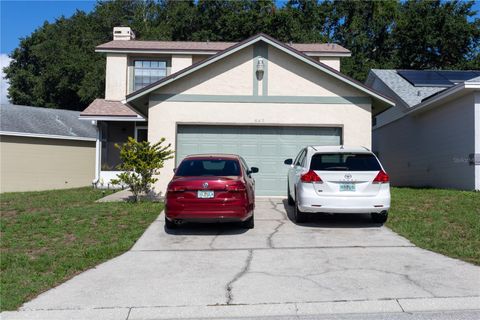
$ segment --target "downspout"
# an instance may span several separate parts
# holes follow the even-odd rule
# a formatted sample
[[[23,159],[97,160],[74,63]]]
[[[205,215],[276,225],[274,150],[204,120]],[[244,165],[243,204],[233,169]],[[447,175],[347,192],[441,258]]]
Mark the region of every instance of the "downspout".
[[[98,122],[96,120],[92,120],[92,125],[96,127],[97,135],[96,139],[95,158],[95,176],[94,181],[92,181],[93,185],[96,186],[99,181],[100,177],[101,149],[101,133]]]

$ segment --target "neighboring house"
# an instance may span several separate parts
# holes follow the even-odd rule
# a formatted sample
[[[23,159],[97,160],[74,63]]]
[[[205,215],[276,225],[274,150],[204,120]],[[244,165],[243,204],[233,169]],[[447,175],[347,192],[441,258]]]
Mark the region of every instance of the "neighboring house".
[[[97,99],[81,114],[80,119],[95,120],[99,129],[96,178],[105,184],[112,177],[119,162],[118,153],[111,145],[124,141],[128,135],[156,143],[164,136],[176,151],[175,159],[166,162],[156,185],[156,191],[164,192],[176,166],[186,155],[194,153],[234,153],[242,155],[250,166],[260,167],[260,172],[255,175],[257,195],[286,195],[286,167],[282,160],[296,156],[301,147],[308,145],[337,145],[341,144],[371,146],[371,117],[395,104],[391,100],[360,83],[340,73],[340,58],[350,56],[350,52],[337,44],[284,44],[264,34],[259,34],[239,43],[201,42],[136,41],[130,28],[114,28],[114,40],[97,47],[95,51],[107,54],[105,99]]]
[[[0,192],[27,191],[33,191],[79,187],[91,185],[94,176],[96,129],[91,123],[78,120],[80,112],[72,111],[5,104],[1,104],[0,112]]]
[[[480,190],[480,71],[444,71],[380,70],[372,69],[365,84],[394,99],[397,105],[376,117],[373,129],[373,149],[379,156],[390,176],[393,185],[400,186],[433,187],[463,189],[468,190]]]

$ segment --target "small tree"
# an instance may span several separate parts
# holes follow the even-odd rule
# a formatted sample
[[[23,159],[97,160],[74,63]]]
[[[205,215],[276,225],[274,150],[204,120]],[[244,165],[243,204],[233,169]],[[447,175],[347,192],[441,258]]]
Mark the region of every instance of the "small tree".
[[[123,163],[117,167],[124,172],[117,175],[118,179],[111,180],[112,184],[123,184],[128,186],[133,193],[135,201],[139,201],[141,192],[145,194],[150,192],[152,184],[159,180],[153,176],[159,173],[159,169],[163,168],[165,161],[173,158],[174,151],[170,149],[171,145],[163,146],[162,145],[166,138],[162,138],[158,143],[152,144],[148,141],[138,142],[134,139],[129,137],[127,142],[122,145],[117,144],[114,146],[120,150],[120,157]]]

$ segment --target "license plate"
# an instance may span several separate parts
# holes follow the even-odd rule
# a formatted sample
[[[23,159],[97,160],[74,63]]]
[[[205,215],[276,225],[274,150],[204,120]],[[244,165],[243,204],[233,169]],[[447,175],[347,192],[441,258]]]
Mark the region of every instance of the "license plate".
[[[355,184],[347,183],[349,184],[340,184],[340,191],[355,191],[356,189],[356,188]]]
[[[197,198],[204,198],[202,199],[209,198],[213,198],[214,196],[214,191],[206,190],[198,190],[197,193]]]

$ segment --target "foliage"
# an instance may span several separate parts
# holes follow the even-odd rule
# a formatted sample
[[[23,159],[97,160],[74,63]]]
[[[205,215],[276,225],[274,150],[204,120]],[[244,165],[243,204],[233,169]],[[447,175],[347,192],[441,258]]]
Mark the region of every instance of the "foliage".
[[[416,0],[407,2],[401,7],[396,29],[393,32],[398,48],[398,64],[400,68],[419,69],[441,68],[446,69],[459,69],[466,68],[479,69],[480,47],[480,19],[476,18],[473,23],[468,23],[468,18],[473,18],[474,14],[471,9],[473,2],[453,1],[443,2],[439,0],[431,1],[420,1]]]
[[[116,1],[99,1],[91,13],[77,12],[69,18],[61,17],[52,23],[46,22],[29,36],[21,40],[20,45],[11,53],[12,63],[5,69],[6,77],[10,82],[9,95],[13,103],[65,109],[82,110],[95,98],[103,97],[105,73],[105,57],[93,51],[96,45],[110,41],[113,27],[124,25],[131,26],[139,40],[241,41],[259,32],[264,32],[284,42],[335,42],[352,51],[352,57],[342,59],[342,72],[363,82],[370,68],[447,69],[480,69],[480,20],[473,9],[474,1],[424,1],[416,0],[404,1],[388,0],[384,1],[296,0],[281,2],[270,0],[197,0],[176,1],[170,0],[120,0]]]
[[[417,246],[472,263],[480,265],[480,192],[434,189],[392,188],[392,203],[387,224],[392,230],[406,237]]]
[[[134,195],[137,202],[141,193],[147,194],[151,189],[152,184],[159,180],[153,176],[159,174],[159,169],[163,168],[164,161],[173,158],[174,151],[170,149],[171,145],[163,146],[162,145],[166,138],[162,138],[158,143],[152,144],[147,141],[138,142],[130,136],[127,142],[121,145],[115,145],[120,151],[120,156],[122,163],[118,169],[124,171],[116,176],[119,178],[111,180],[112,185],[124,184],[128,186]]]
[[[0,200],[0,229],[1,233],[0,244],[1,259],[0,263],[1,271],[0,310],[14,310],[26,301],[82,272],[129,250],[132,246],[163,209],[163,203],[145,202],[138,205],[122,202],[99,203],[95,201],[105,196],[105,191],[89,188],[34,192],[12,193],[2,193]]]

